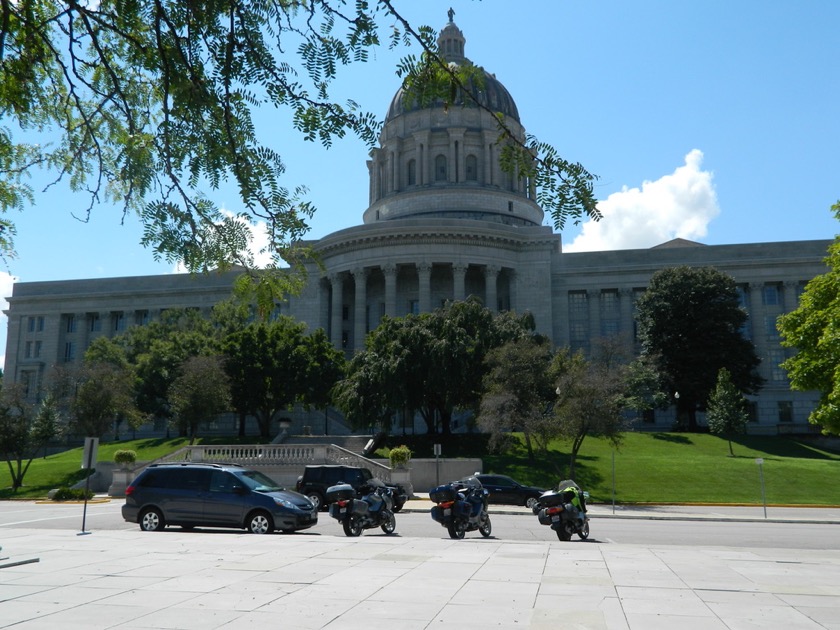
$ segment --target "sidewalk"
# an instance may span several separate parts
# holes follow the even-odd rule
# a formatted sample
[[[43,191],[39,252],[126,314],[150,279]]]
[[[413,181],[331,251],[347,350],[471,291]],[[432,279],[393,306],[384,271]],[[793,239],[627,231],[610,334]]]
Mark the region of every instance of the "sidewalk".
[[[0,556],[18,564],[0,570],[0,628],[33,630],[250,629],[256,628],[397,629],[434,628],[466,630],[496,628],[643,630],[840,629],[840,551],[707,547],[653,546],[547,541],[514,542],[468,536],[463,540],[390,536],[367,533],[358,538],[306,534],[258,536],[232,531],[192,533],[174,529],[152,534],[135,529],[96,531],[86,536],[65,530],[3,529]],[[610,518],[611,508],[593,505],[592,518]],[[690,516],[656,507],[647,510],[673,519]],[[630,509],[624,517],[651,517]],[[425,509],[414,500],[406,508]]]

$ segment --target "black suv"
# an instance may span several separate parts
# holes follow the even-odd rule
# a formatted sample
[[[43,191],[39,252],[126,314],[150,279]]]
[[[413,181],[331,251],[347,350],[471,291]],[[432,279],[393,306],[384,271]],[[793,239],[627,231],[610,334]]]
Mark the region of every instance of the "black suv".
[[[167,525],[179,525],[187,530],[197,526],[244,528],[253,533],[262,534],[278,529],[284,532],[306,529],[318,523],[318,509],[305,496],[293,491],[283,489],[263,473],[232,464],[179,463],[150,465],[126,488],[126,501],[121,509],[123,518],[128,522],[138,523],[143,531],[160,531]]]
[[[297,479],[296,490],[307,497],[318,509],[326,509],[326,503],[324,498],[329,487],[343,483],[350,484],[355,490],[366,484],[373,476],[370,470],[366,468],[343,465],[307,465],[304,470],[304,474]],[[399,512],[408,498],[406,490],[400,485],[385,484],[392,489],[394,506],[392,511]]]

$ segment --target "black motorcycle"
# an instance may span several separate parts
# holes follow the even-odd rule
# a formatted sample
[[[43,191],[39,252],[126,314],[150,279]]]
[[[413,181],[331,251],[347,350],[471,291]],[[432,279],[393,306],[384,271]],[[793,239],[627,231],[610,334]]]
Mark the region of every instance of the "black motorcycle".
[[[559,541],[570,541],[573,534],[577,534],[583,541],[589,537],[589,521],[586,511],[585,501],[589,494],[583,491],[572,480],[565,480],[558,485],[558,491],[550,490],[541,495],[538,503],[533,509],[541,524],[550,526],[557,534]],[[573,503],[576,499],[580,504],[580,509]]]
[[[474,476],[470,478],[437,487],[430,492],[430,499],[436,504],[431,509],[431,517],[447,529],[451,539],[463,539],[466,532],[478,530],[485,538],[491,535],[491,523],[487,507],[489,493]]]
[[[374,478],[357,490],[348,484],[341,484],[327,488],[326,499],[329,503],[329,515],[341,522],[346,536],[351,537],[359,537],[363,530],[380,527],[385,534],[391,534],[395,531],[396,523],[393,508],[392,490],[379,480]]]

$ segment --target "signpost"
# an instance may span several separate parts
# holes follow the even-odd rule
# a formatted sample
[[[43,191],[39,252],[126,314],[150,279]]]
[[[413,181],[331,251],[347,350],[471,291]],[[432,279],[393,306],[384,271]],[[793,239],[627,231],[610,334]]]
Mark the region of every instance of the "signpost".
[[[99,438],[93,437],[86,437],[82,459],[81,468],[91,471],[96,460]],[[90,471],[86,478],[84,498],[83,518],[81,534],[90,533],[85,531],[86,523],[86,514],[91,474]]]
[[[755,461],[758,466],[761,488],[762,501],[764,512],[764,517],[766,520],[767,516],[766,503],[765,487],[763,475],[763,470],[762,466],[764,462],[764,458],[756,458]]]
[[[436,461],[436,486],[440,486],[440,478],[439,459],[442,450],[441,448],[441,444],[437,443],[433,445],[434,449],[434,453]]]

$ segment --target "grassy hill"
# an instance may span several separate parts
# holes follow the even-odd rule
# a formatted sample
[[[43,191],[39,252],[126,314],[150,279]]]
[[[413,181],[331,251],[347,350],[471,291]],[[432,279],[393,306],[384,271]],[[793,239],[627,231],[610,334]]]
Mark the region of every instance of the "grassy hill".
[[[578,456],[576,482],[589,491],[594,502],[612,502],[615,487],[615,500],[620,503],[735,503],[758,504],[762,502],[760,476],[762,472],[767,504],[840,505],[840,454],[806,440],[782,437],[743,436],[733,440],[734,457],[730,457],[726,439],[706,434],[670,433],[627,433],[622,447],[617,451],[601,440],[587,438]],[[567,475],[568,445],[562,442],[552,442],[547,455],[538,455],[530,462],[520,438],[505,453],[488,453],[486,436],[393,436],[388,441],[391,446],[404,443],[412,449],[415,457],[433,457],[432,443],[442,442],[444,457],[482,457],[485,471],[510,475],[523,483],[549,488]],[[81,478],[81,449],[72,449],[62,453],[34,460],[25,478],[25,486],[13,495],[10,475],[5,465],[0,471],[0,499],[44,497],[50,489],[70,485]],[[100,444],[98,458],[109,462],[118,448],[136,450],[140,461],[151,461],[188,443],[185,439],[171,439],[149,439]],[[764,459],[760,470],[756,458]],[[216,439],[217,444],[229,441]]]

